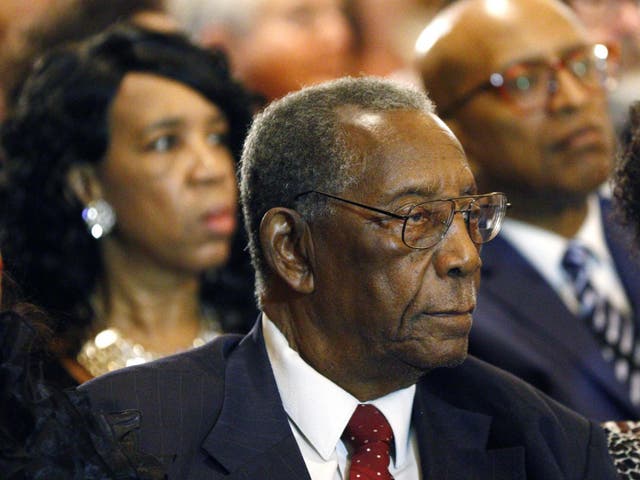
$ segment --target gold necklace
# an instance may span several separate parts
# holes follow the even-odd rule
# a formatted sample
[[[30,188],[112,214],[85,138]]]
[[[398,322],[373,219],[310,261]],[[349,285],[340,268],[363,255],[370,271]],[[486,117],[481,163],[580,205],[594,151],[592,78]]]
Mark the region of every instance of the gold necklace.
[[[145,349],[142,345],[125,337],[121,331],[115,328],[108,328],[101,331],[96,335],[84,343],[75,359],[93,376],[98,376],[125,367],[145,363],[168,355]],[[218,322],[209,318],[201,322],[200,330],[192,343],[191,347],[198,347],[211,340],[221,333]]]

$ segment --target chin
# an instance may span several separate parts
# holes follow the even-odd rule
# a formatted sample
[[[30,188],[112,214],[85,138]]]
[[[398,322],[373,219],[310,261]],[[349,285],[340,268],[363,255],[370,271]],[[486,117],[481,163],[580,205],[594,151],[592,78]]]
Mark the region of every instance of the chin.
[[[454,367],[459,365],[467,358],[468,352],[468,338],[466,337],[463,339],[446,342],[448,344],[442,347],[445,348],[439,348],[430,355],[428,361],[429,370],[442,367]]]
[[[203,270],[207,270],[219,268],[225,265],[229,259],[231,249],[229,244],[220,242],[219,244],[209,246],[200,253],[196,262]]]
[[[439,352],[436,354],[431,354],[426,357],[422,357],[405,363],[410,364],[419,377],[435,369],[444,367],[446,368],[455,367],[461,364],[467,357],[467,349],[465,348],[461,350],[443,352]]]
[[[442,363],[438,366],[441,367],[455,367],[459,365],[465,361],[467,357],[467,353],[465,350],[464,354],[444,359]]]

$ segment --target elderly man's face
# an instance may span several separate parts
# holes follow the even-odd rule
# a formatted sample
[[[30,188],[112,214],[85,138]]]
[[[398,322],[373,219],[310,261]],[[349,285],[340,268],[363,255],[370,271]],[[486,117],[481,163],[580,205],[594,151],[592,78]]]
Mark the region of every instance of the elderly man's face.
[[[348,73],[353,37],[350,25],[345,12],[343,0],[261,0],[261,7],[250,32],[245,36],[238,39],[240,47],[234,57],[233,62],[242,80],[251,88],[263,94],[270,100],[279,98],[302,87],[339,77]]]
[[[504,191],[508,194],[530,192],[540,196],[580,196],[592,191],[606,179],[611,168],[614,151],[613,131],[607,111],[605,92],[596,82],[596,87],[587,88],[562,63],[563,54],[587,43],[585,34],[571,17],[561,14],[557,7],[534,0],[509,2],[504,18],[486,12],[470,15],[458,26],[458,33],[453,40],[461,59],[469,55],[468,44],[470,35],[483,36],[478,50],[482,61],[468,60],[462,76],[477,82],[488,80],[492,72],[503,72],[513,65],[540,62],[556,66],[555,75],[557,88],[540,107],[524,111],[494,88],[480,92],[452,114],[454,129],[475,167],[480,188]],[[448,99],[435,99],[445,103]]]
[[[402,242],[402,221],[334,200],[329,200],[333,211],[310,223],[316,260],[314,274],[315,291],[311,296],[313,314],[322,325],[322,335],[300,338],[299,351],[316,365],[321,362],[323,372],[331,377],[333,372],[371,384],[397,381],[393,376],[411,375],[444,365],[456,364],[465,358],[472,311],[475,307],[477,281],[480,263],[478,246],[471,241],[463,217],[456,215],[446,235],[437,245],[425,250],[412,250]],[[457,197],[476,193],[475,182],[458,141],[437,117],[413,111],[397,111],[383,113],[345,112],[345,121],[352,144],[363,156],[353,169],[358,181],[343,192],[334,192],[346,198],[393,212],[404,212],[408,206],[430,200]]]

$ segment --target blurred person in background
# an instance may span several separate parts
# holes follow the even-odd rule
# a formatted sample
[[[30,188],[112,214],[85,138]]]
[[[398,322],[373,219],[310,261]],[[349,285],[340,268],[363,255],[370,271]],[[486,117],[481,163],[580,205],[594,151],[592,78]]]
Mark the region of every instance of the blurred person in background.
[[[566,0],[567,4],[573,9],[585,26],[593,41],[611,45],[620,49],[620,64],[615,78],[611,79],[609,87],[610,110],[614,124],[618,133],[622,133],[630,105],[638,98],[637,93],[640,89],[640,6],[636,0]]]
[[[352,65],[353,29],[346,11],[345,0],[167,0],[167,9],[196,42],[207,48],[223,47],[228,52],[233,72],[249,88],[263,95],[267,102],[281,97],[302,87],[342,76],[350,72]]]
[[[0,58],[1,81],[4,87],[5,95],[4,101],[10,109],[17,98],[21,86],[29,72],[34,61],[49,49],[68,42],[78,41],[100,32],[114,23],[128,19],[138,24],[162,31],[176,31],[178,27],[171,17],[164,12],[163,0],[55,0],[50,2],[46,10],[42,9],[32,16],[31,22],[14,35],[12,45]]]
[[[229,258],[238,220],[234,160],[240,150],[253,108],[249,94],[231,78],[224,54],[200,49],[181,35],[155,32],[124,24],[83,43],[54,50],[39,61],[24,86],[14,111],[2,128],[2,143],[6,157],[6,181],[2,189],[0,243],[7,264],[26,293],[27,299],[44,308],[53,319],[54,349],[60,361],[50,365],[49,377],[61,384],[74,384],[110,370],[156,358],[203,343],[223,329],[228,319],[248,310],[253,322],[255,309],[250,282],[244,294],[218,276]]]
[[[587,29],[593,41],[605,43],[613,42],[618,44],[621,51],[621,67],[625,69],[640,68],[640,9],[638,3],[633,0],[567,0],[566,2],[578,16]]]
[[[567,6],[553,0],[462,0],[441,11],[424,30],[415,46],[425,87],[435,101],[441,115],[463,144],[480,189],[505,191],[513,205],[499,238],[482,250],[482,278],[470,341],[470,352],[517,375],[587,417],[600,420],[628,419],[640,417],[640,346],[640,265],[632,257],[628,233],[612,220],[610,202],[597,196],[598,187],[609,178],[614,160],[615,136],[608,114],[605,87],[609,57],[597,49],[577,17]]]
[[[444,4],[444,0],[349,0],[349,13],[352,19],[355,34],[354,51],[354,73],[359,75],[363,74],[381,76],[401,81],[422,88],[421,79],[413,64],[413,49],[415,40],[426,24]]]
[[[5,63],[6,59],[14,55],[21,47],[23,31],[27,29],[32,21],[40,16],[41,11],[45,11],[45,6],[49,8],[63,0],[32,0],[28,1],[20,0],[3,0],[0,4],[0,120],[4,115],[5,108],[3,91],[4,92],[6,88],[6,77],[12,73]]]

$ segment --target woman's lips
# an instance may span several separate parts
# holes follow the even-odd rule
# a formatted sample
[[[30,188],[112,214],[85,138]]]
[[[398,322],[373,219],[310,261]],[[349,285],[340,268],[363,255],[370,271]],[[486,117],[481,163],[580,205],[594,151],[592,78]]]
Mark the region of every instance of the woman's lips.
[[[203,217],[203,221],[206,227],[209,231],[218,235],[229,236],[236,230],[236,220],[235,209],[231,208],[220,208],[208,211]]]

